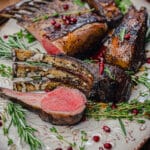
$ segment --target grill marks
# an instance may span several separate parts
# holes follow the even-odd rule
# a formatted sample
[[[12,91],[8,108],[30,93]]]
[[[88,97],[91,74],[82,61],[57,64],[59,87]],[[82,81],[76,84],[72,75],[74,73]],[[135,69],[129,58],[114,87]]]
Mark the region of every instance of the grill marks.
[[[22,78],[26,77],[34,79],[36,78],[40,80],[38,80],[33,81],[32,79],[28,80],[18,81],[14,82],[14,89],[18,91],[25,91],[46,90],[50,90],[60,85],[65,85],[71,87],[73,87],[79,89],[85,93],[86,94],[88,94],[93,84],[93,76],[83,64],[82,66],[82,62],[74,58],[69,57],[65,56],[53,56],[36,52],[32,51],[22,50],[14,50],[13,55],[13,60],[18,61],[40,62],[41,62],[49,65],[45,66],[43,66],[37,65],[39,66],[34,65],[30,65],[25,63],[14,63],[13,68],[14,72],[13,75],[18,78],[22,77]]]

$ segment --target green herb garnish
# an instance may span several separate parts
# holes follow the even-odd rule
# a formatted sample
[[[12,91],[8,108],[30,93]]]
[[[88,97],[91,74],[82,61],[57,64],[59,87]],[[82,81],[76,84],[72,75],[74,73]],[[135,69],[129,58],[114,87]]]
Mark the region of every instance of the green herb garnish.
[[[112,74],[109,68],[107,66],[106,68],[105,66],[104,71],[108,76],[110,78],[114,80],[115,80],[115,76],[113,75]]]
[[[85,4],[86,3],[81,0],[74,0],[74,3],[82,7],[85,5]]]
[[[120,40],[123,41],[124,40],[125,32],[126,34],[126,29],[124,28],[120,31],[119,36]]]
[[[119,123],[123,132],[125,136],[127,135],[125,126],[121,118],[118,118]]]
[[[148,77],[148,73],[144,73],[143,75],[139,76],[131,76],[133,82],[135,82],[137,84],[141,84],[148,88],[150,91],[150,79]]]
[[[87,133],[85,131],[81,131],[81,144],[78,146],[76,142],[71,142],[67,140],[62,136],[64,135],[61,135],[55,127],[51,127],[53,128],[50,128],[50,130],[53,134],[54,132],[56,136],[58,140],[59,140],[67,144],[73,148],[81,150],[85,150],[85,144],[88,140],[87,137]]]
[[[36,138],[34,134],[37,130],[27,124],[25,117],[26,117],[25,111],[20,105],[12,103],[13,102],[9,102],[7,106],[6,112],[10,115],[11,119],[11,122],[8,128],[4,128],[5,134],[9,133],[9,130],[12,124],[16,127],[20,138],[25,141],[25,142],[29,144],[31,150],[36,150],[42,147],[42,145],[40,141]],[[12,139],[9,139],[8,144],[12,144],[13,143]]]
[[[8,77],[8,78],[12,76],[12,68],[9,66],[3,65],[5,64],[0,64],[0,75],[3,77]]]
[[[129,8],[132,4],[133,3],[129,0],[115,0],[115,2],[118,7],[123,14],[127,13],[127,12]]]

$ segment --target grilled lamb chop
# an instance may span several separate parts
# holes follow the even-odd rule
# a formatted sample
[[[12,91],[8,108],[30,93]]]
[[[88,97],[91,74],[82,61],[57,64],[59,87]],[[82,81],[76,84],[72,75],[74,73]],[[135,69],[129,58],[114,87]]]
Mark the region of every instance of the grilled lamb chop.
[[[23,4],[19,7],[23,12],[18,10],[18,7],[11,7],[9,10],[8,8],[0,12],[2,17],[9,16],[9,14],[13,14],[22,15],[18,19],[18,23],[25,28],[39,40],[42,44],[49,54],[59,54],[61,53],[73,56],[79,53],[87,52],[92,51],[99,45],[99,40],[102,39],[107,30],[107,25],[104,18],[92,13],[91,10],[85,7],[81,7],[77,5],[71,0],[54,0],[47,2],[48,1],[34,2],[36,1],[31,2],[27,2]],[[69,6],[67,10],[63,9],[64,4]]]
[[[27,108],[33,111],[34,110],[38,112],[40,116],[43,120],[51,122],[52,124],[61,125],[70,125],[78,123],[81,119],[86,106],[85,105],[87,101],[85,96],[79,91],[75,89],[71,89],[66,87],[60,87],[48,93],[23,93],[14,91],[9,89],[1,88],[0,89],[0,95],[1,97],[5,97],[13,101],[21,104]]]
[[[58,86],[67,86],[76,88],[82,91],[89,97],[96,100],[101,101],[107,102],[108,101],[114,101],[116,102],[126,100],[128,99],[130,95],[131,87],[130,78],[126,75],[124,71],[116,66],[113,66],[105,64],[105,67],[104,72],[101,76],[99,73],[99,64],[88,64],[78,60],[77,59],[66,56],[51,56],[36,52],[25,50],[14,50],[13,57],[15,62],[16,61],[24,61],[43,62],[52,65],[55,72],[51,72],[53,71],[48,67],[36,66],[36,67],[32,65],[28,66],[27,65],[23,66],[22,65],[18,63],[14,65],[14,76],[17,77],[33,77],[32,73],[33,71],[40,76],[44,75],[44,76],[49,74],[51,77],[51,73],[54,76],[53,79],[48,78],[44,78],[37,80],[28,80],[18,81],[14,82],[14,90],[19,91],[27,91],[46,90],[50,90],[57,87]],[[70,77],[74,80],[78,81],[77,84],[72,83],[72,81],[69,81],[68,77]],[[62,78],[66,80],[61,81]],[[66,76],[67,73],[70,76]],[[58,80],[53,80],[56,78]],[[73,65],[68,65],[68,64],[72,64]],[[29,71],[31,71],[30,75]],[[45,69],[46,67],[47,71]]]
[[[115,4],[114,0],[86,0],[89,5],[93,8],[95,8],[96,12],[100,15],[106,18],[107,21],[109,26],[114,27],[114,26],[118,25],[118,24],[122,18],[123,16],[122,14]]]
[[[107,42],[105,53],[104,55],[106,62],[112,64],[117,65],[126,70],[134,70],[136,71],[141,65],[144,62],[145,58],[144,40],[145,38],[147,27],[146,23],[147,21],[147,13],[145,8],[141,8],[138,12],[133,6],[125,16],[123,20],[120,25],[116,28],[114,30],[111,37],[110,38]]]
[[[14,63],[13,66],[13,77],[16,78],[23,78],[23,81],[18,81],[13,83],[14,89],[14,90],[23,92],[27,91],[44,90],[51,90],[57,87],[58,86],[62,85],[70,87],[79,89],[80,90],[87,95],[90,91],[92,87],[92,85],[90,85],[81,78],[76,75],[75,75],[64,70],[47,65],[45,66],[37,64],[39,65],[31,65],[23,63]],[[26,77],[31,78],[34,80],[29,80],[25,81]]]

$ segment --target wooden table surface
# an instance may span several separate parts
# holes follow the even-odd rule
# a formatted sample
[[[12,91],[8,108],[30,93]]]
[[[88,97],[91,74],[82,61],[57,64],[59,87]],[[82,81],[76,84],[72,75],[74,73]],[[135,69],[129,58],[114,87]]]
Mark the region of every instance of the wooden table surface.
[[[0,10],[6,7],[7,6],[11,5],[21,0],[0,0]]]

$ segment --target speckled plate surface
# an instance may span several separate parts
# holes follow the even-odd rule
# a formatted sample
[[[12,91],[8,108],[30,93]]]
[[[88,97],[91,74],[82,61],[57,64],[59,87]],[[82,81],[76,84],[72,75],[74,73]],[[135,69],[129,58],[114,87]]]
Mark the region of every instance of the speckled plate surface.
[[[80,131],[83,130],[87,132],[88,140],[85,145],[85,150],[99,150],[99,147],[103,146],[103,142],[104,143],[108,142],[112,144],[112,150],[135,150],[140,148],[146,141],[150,136],[150,120],[146,120],[146,124],[139,124],[134,121],[131,122],[127,120],[123,120],[127,131],[127,136],[125,137],[122,132],[119,124],[117,120],[106,120],[96,121],[92,119],[80,123],[77,125],[68,127],[66,126],[57,126],[58,131],[67,139],[71,142],[76,142],[79,147],[81,144],[81,138]],[[49,123],[42,121],[39,116],[31,112],[27,111],[27,122],[35,128],[37,129],[36,135],[44,144],[43,150],[55,150],[58,146],[65,150],[67,149],[68,145],[64,143],[59,141],[53,133],[51,133],[49,129],[54,126]],[[12,127],[9,134],[14,141],[14,145],[7,147],[7,138],[3,134],[2,128],[0,128],[0,150],[30,150],[29,146],[20,140],[17,133],[16,129]],[[15,20],[10,19],[4,26],[0,28],[0,36],[7,34],[12,34],[20,30],[20,27],[17,25]],[[149,13],[150,11],[150,4],[143,0],[132,0],[135,6],[138,8],[141,6],[147,7]],[[141,85],[139,85],[133,89],[132,94],[130,99],[136,98],[140,91],[146,91],[147,89]],[[0,87],[5,87],[12,88],[12,81],[9,79],[0,77]],[[7,100],[0,98],[0,112],[2,112],[7,104]],[[112,130],[111,133],[106,133],[101,129],[105,125],[109,126]],[[92,137],[94,135],[100,135],[100,142],[97,143],[93,142]],[[0,60],[0,64],[10,65],[11,67],[12,62],[7,60]],[[150,58],[150,43],[146,46],[146,50],[149,50],[149,53],[146,54]],[[40,45],[36,42],[29,47],[39,47]],[[145,97],[139,97],[140,101],[142,101],[150,96]],[[150,77],[150,70],[149,72],[149,79]]]

